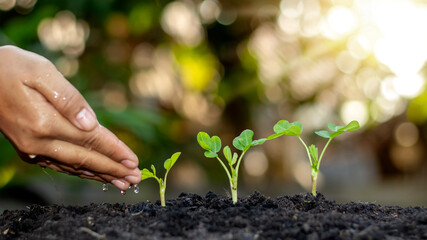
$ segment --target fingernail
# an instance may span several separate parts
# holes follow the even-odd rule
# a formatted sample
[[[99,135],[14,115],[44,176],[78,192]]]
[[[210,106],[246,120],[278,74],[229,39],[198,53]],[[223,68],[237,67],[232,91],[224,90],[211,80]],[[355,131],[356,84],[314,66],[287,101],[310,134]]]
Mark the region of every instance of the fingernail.
[[[127,176],[126,175],[125,180],[132,184],[136,184],[140,182],[141,181],[141,177],[133,176]]]
[[[132,175],[127,176],[126,175],[125,180],[131,183],[136,184],[140,182],[142,177],[141,171],[137,168],[135,168],[131,173]]]
[[[128,168],[129,168],[133,169],[138,167],[138,165],[135,161],[127,160],[123,160],[121,163]]]
[[[126,189],[126,185],[123,181],[119,180],[115,179],[117,180],[112,180],[111,183],[118,188],[124,190]]]
[[[92,177],[96,175],[90,172],[85,170],[85,171],[82,172],[83,174],[88,176],[92,176]]]
[[[132,170],[132,175],[134,175],[138,177],[141,177],[142,176],[141,171],[139,168],[136,168]]]
[[[77,115],[76,117],[77,121],[80,126],[79,127],[83,130],[88,130],[92,129],[97,122],[93,114],[89,112],[86,108],[83,108]]]

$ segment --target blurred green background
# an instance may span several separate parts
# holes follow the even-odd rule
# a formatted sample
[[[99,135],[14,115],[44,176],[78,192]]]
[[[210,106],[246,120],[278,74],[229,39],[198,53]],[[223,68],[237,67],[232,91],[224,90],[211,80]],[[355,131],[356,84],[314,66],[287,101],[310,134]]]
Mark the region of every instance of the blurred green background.
[[[280,120],[301,121],[304,126],[303,138],[323,148],[324,140],[311,133],[325,128],[330,121],[341,126],[355,119],[361,123],[361,130],[333,140],[322,162],[318,191],[339,202],[366,201],[400,206],[415,205],[427,206],[427,163],[426,159],[427,113],[427,92],[425,87],[427,50],[427,6],[426,1],[407,0],[268,0],[264,1],[248,0],[119,1],[109,0],[0,0],[0,45],[12,44],[47,57],[86,98],[97,113],[98,120],[132,148],[140,158],[140,169],[154,164],[160,170],[164,160],[178,150],[183,154],[168,177],[167,198],[173,198],[183,191],[205,194],[209,190],[228,195],[228,185],[225,173],[216,160],[206,159],[196,140],[197,132],[203,131],[220,136],[226,145],[245,128],[255,130],[255,139],[271,135],[273,124]],[[122,196],[112,186],[108,192],[102,192],[102,184],[58,173],[22,162],[6,139],[0,136],[0,210],[18,208],[33,203],[87,204],[91,202],[134,202],[158,199],[156,182],[148,180],[140,184],[141,193]],[[239,196],[247,195],[256,190],[270,196],[298,193],[310,190],[310,170],[304,149],[295,138],[283,137],[251,150],[245,157],[239,180]]]

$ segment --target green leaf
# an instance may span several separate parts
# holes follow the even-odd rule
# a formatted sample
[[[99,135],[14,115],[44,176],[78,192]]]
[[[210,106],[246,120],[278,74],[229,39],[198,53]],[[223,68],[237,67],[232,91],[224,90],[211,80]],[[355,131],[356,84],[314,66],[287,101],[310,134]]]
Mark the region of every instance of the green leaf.
[[[207,133],[203,132],[199,132],[197,136],[197,140],[200,146],[204,149],[209,151],[212,150],[211,145],[212,145],[212,141],[210,137]]]
[[[238,157],[238,155],[239,154],[235,153],[234,152],[232,160],[230,165],[234,165],[237,161]]]
[[[149,178],[154,178],[154,174],[147,169],[145,167],[142,171],[141,169],[142,178],[141,181]]]
[[[314,133],[324,138],[329,138],[330,136],[330,132],[329,132],[325,130],[320,130],[322,131],[317,131]]]
[[[221,140],[218,136],[214,136],[211,138],[212,142],[212,146],[211,144],[212,151],[216,153],[220,151],[222,143],[221,145]]]
[[[329,129],[335,132],[336,131],[344,127],[342,126],[337,126],[332,123],[329,123],[328,126]]]
[[[314,145],[310,145],[309,148],[309,152],[312,158],[313,162],[311,163],[314,165],[310,167],[317,169],[318,155],[318,148]]]
[[[359,121],[354,120],[352,121],[344,127],[341,129],[339,129],[345,132],[353,131],[359,129],[360,127],[359,123],[357,122]]]
[[[330,138],[333,138],[338,136],[345,132],[353,131],[359,129],[359,123],[355,120],[354,120],[350,122],[350,123],[343,127],[337,125],[338,129],[336,132],[332,133],[331,132]]]
[[[274,125],[273,129],[276,134],[274,134],[268,137],[267,140],[270,140],[279,137],[283,135],[294,136],[298,136],[302,133],[303,127],[302,128],[302,123],[297,121],[292,123],[290,123],[286,120],[280,120],[279,122]]]
[[[181,153],[182,152],[178,152],[174,153],[171,157],[172,158],[167,159],[164,163],[164,167],[166,170],[170,170],[175,163],[179,157]]]
[[[219,155],[217,153],[209,151],[205,151],[204,155],[206,156],[204,157],[211,158],[215,158]]]
[[[267,139],[265,138],[261,138],[263,139],[254,140],[251,145],[252,146],[254,146],[261,145],[267,141]]]
[[[231,164],[232,158],[232,154],[229,146],[225,146],[223,149],[223,153],[225,157],[229,163],[230,164]]]
[[[358,129],[360,127],[358,122],[355,119],[345,126],[337,126],[331,123],[328,124],[328,128],[332,130],[333,132],[331,133],[325,130],[314,132],[318,135],[325,138],[333,138],[338,136],[345,132],[353,131]]]
[[[243,151],[244,147],[240,142],[238,138],[236,137],[233,141],[233,145],[236,149],[241,150]]]
[[[210,137],[207,133],[203,132],[199,132],[197,136],[197,140],[200,146],[204,149],[208,151],[211,151],[216,153],[220,151],[221,147],[221,141],[219,137],[217,136]]]
[[[271,140],[279,137],[285,135],[283,134],[273,134],[269,136],[268,135],[267,140]]]
[[[152,163],[151,168],[152,170],[154,175],[156,175],[156,170],[154,165]]]
[[[240,151],[245,151],[249,148],[252,143],[252,140],[254,133],[252,130],[246,129],[237,137],[233,140],[233,146],[237,149],[242,150]]]

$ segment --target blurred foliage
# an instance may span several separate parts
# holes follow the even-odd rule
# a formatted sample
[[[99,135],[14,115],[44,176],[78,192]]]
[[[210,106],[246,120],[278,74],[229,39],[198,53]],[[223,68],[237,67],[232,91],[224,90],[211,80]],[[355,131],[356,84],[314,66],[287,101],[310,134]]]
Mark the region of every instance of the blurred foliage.
[[[203,160],[202,152],[193,150],[197,148],[195,138],[197,131],[205,130],[220,136],[227,141],[246,128],[251,128],[265,136],[271,133],[268,129],[279,119],[300,120],[310,131],[329,122],[342,123],[356,118],[366,130],[405,113],[409,103],[408,119],[422,126],[427,120],[425,111],[426,93],[409,96],[402,89],[393,63],[379,61],[373,47],[378,38],[378,29],[368,25],[355,26],[350,17],[356,14],[357,7],[366,2],[317,0],[291,1],[218,1],[214,0],[186,1],[46,0],[31,0],[29,6],[16,5],[0,11],[0,45],[12,44],[49,58],[89,102],[97,114],[99,121],[117,135],[141,157],[141,168],[158,164],[173,152],[183,151],[183,158],[196,161],[201,168],[218,170],[204,173],[211,179],[219,179],[220,167]],[[7,140],[0,138],[0,166],[5,173],[1,174],[0,186],[10,179],[12,168],[18,164],[17,157]],[[262,173],[276,179],[286,179],[285,175],[294,169],[287,168],[289,156],[265,151],[266,159],[283,168],[267,168],[268,174]],[[336,22],[332,22],[337,16],[343,18]]]

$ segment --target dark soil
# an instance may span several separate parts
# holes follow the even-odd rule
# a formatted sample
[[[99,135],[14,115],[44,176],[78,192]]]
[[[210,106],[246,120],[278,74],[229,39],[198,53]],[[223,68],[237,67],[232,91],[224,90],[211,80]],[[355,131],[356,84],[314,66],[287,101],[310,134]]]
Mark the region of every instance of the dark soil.
[[[370,203],[356,203],[340,204],[326,200],[320,193],[316,199],[310,194],[302,194],[273,198],[266,197],[256,192],[250,196],[240,199],[236,205],[232,204],[231,199],[209,192],[203,197],[193,194],[182,193],[176,200],[169,200],[166,207],[161,207],[159,203],[142,202],[134,205],[120,204],[92,204],[88,206],[44,206],[34,205],[25,210],[5,211],[0,217],[0,239],[200,239],[204,240],[217,239],[339,239],[385,239],[389,240],[408,239],[427,239],[427,208],[415,207],[406,208],[382,206]]]

